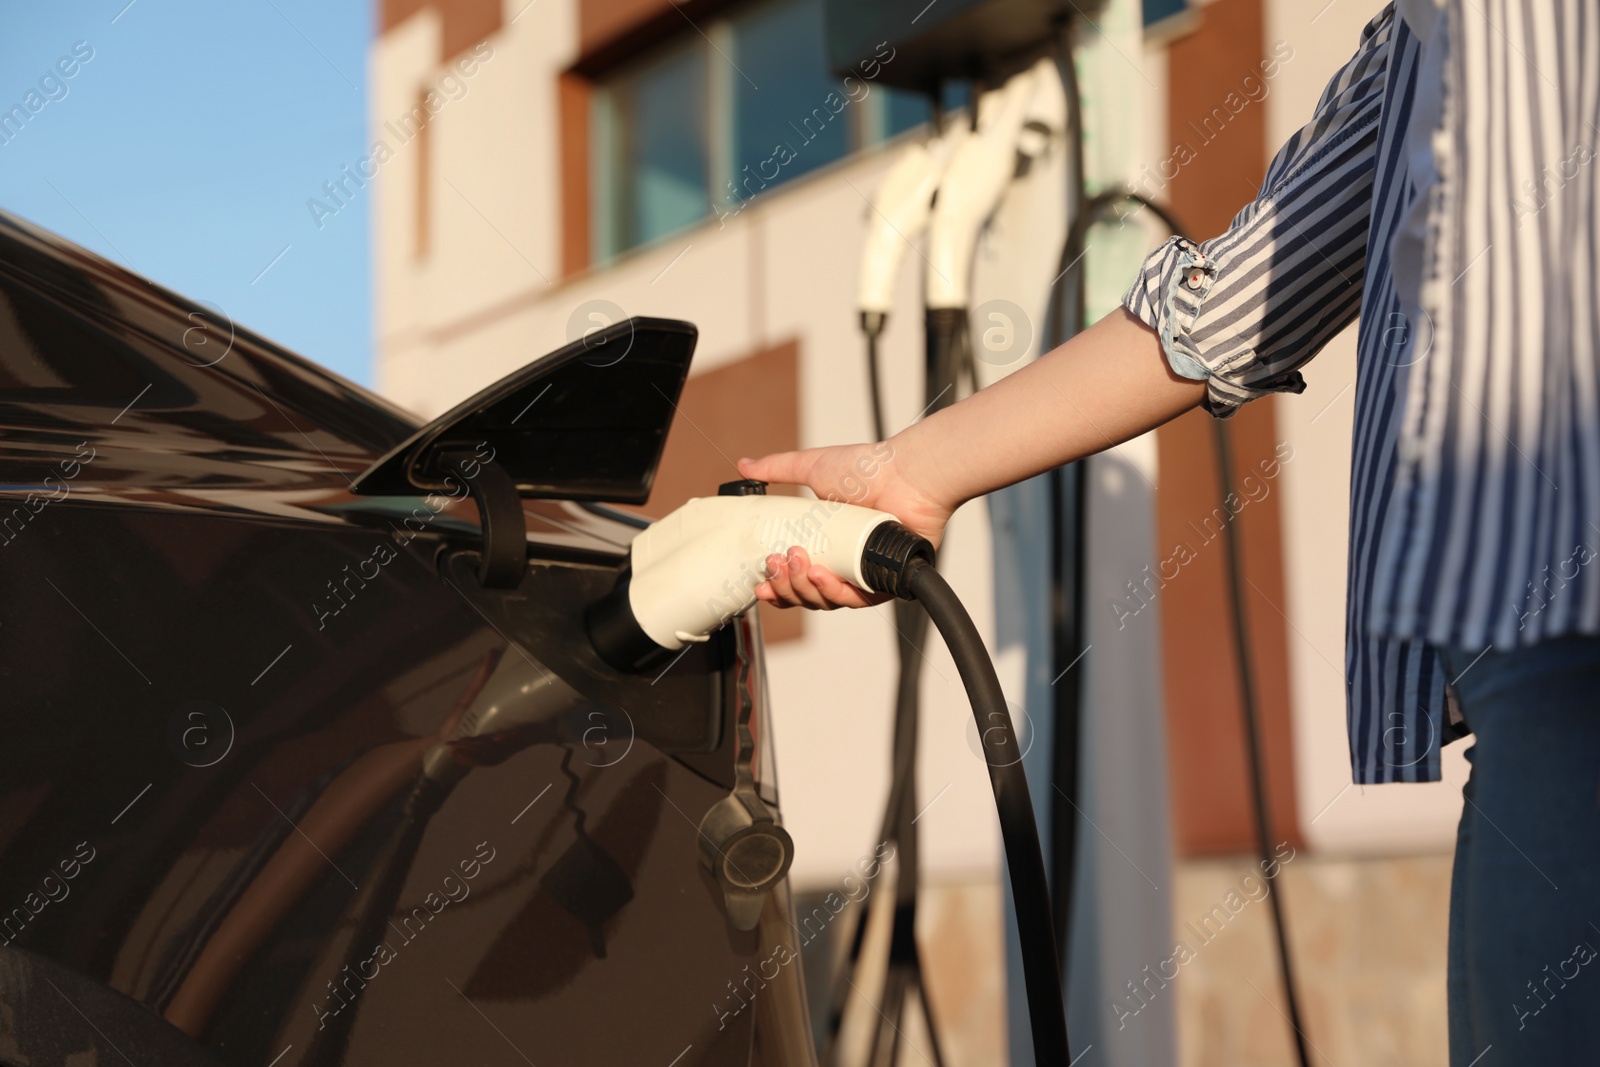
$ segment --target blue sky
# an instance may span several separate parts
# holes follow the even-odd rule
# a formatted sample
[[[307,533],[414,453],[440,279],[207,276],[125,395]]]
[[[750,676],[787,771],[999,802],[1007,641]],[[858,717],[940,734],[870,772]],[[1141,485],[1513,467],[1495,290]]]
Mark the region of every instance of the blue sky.
[[[0,38],[0,114],[25,101],[30,89],[46,102],[18,133],[0,132],[0,209],[51,230],[186,296],[221,308],[234,320],[362,384],[371,383],[369,204],[341,211],[319,230],[305,202],[366,151],[366,58],[371,35],[371,0],[133,0],[88,0],[84,2],[21,5],[7,12]],[[71,77],[39,84],[80,41],[94,53]]]

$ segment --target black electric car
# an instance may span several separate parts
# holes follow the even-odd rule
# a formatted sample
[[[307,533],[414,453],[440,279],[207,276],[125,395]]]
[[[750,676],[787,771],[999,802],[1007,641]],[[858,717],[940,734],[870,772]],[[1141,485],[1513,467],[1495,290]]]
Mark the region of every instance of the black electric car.
[[[789,1065],[813,1062],[800,967],[791,954],[785,859],[747,885],[717,866],[702,820],[732,796],[758,824],[777,820],[758,627],[742,617],[659,672],[626,675],[601,662],[585,637],[584,611],[614,587],[633,530],[599,503],[645,501],[695,344],[688,324],[632,319],[543,358],[426,426],[372,394],[67,242],[0,215],[0,1064],[270,1065],[521,1064]]]

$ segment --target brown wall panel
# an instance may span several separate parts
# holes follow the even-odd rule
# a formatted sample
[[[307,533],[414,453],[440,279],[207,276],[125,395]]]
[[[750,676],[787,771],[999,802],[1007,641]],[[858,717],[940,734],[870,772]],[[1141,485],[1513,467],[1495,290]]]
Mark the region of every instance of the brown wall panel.
[[[431,249],[433,182],[433,157],[431,116],[425,103],[428,90],[418,88],[412,114],[420,117],[417,124],[415,160],[415,182],[412,250],[414,259],[423,260],[427,258]]]
[[[442,22],[442,55],[439,61],[446,63],[499,30],[502,24],[501,0],[381,0],[379,8],[380,33],[385,33],[422,9],[431,7],[439,12]]]
[[[1185,544],[1195,554],[1161,590],[1175,846],[1181,856],[1246,852],[1254,847],[1245,733],[1225,571],[1225,545],[1210,517],[1223,505],[1209,415],[1196,410],[1157,432],[1161,482],[1158,505],[1158,541],[1163,559]],[[1187,159],[1164,194],[1193,239],[1204,239],[1222,232],[1259,186],[1268,158],[1264,107],[1257,101],[1234,111],[1243,79],[1259,74],[1265,46],[1261,0],[1219,0],[1199,8],[1199,29],[1173,43],[1169,53],[1169,133],[1176,158]],[[1249,474],[1257,487],[1231,523],[1242,547],[1251,652],[1263,730],[1272,831],[1276,840],[1301,841],[1295,803],[1287,651],[1280,500],[1281,476],[1266,479],[1259,465],[1277,457],[1273,399],[1250,404],[1230,421],[1238,486]]]
[[[1268,155],[1264,103],[1250,102],[1233,115],[1226,106],[1230,96],[1239,101],[1245,78],[1260,77],[1266,47],[1261,0],[1220,0],[1200,7],[1198,30],[1173,41],[1169,49],[1168,126],[1174,165],[1179,167],[1166,192],[1170,207],[1198,240],[1222,233],[1238,210],[1251,200],[1265,172]]]
[[[591,248],[590,151],[590,107],[591,85],[588,79],[573,73],[564,73],[558,76],[558,98],[560,133],[561,224],[562,275],[570,277],[585,270],[589,265]]]
[[[1210,415],[1194,411],[1158,431],[1158,454],[1162,474],[1158,505],[1158,541],[1163,559],[1174,558],[1182,545],[1194,555],[1161,590],[1170,769],[1176,849],[1183,856],[1235,853],[1252,850],[1254,839],[1244,723],[1225,567],[1226,551],[1220,528],[1228,508],[1219,483]],[[1278,440],[1270,400],[1253,404],[1231,419],[1238,512],[1230,524],[1239,540],[1245,579],[1245,608],[1266,762],[1271,820],[1276,840],[1301,841],[1295,802],[1287,659],[1280,500],[1282,463],[1275,477],[1267,477],[1260,464],[1273,462]]]
[[[679,409],[666,443],[659,474],[647,505],[640,510],[658,519],[691,498],[715,494],[718,485],[742,477],[732,463],[739,458],[799,448],[798,374],[799,343],[791,340],[689,378],[679,402]],[[799,609],[780,610],[761,605],[763,631],[769,643],[800,637],[803,614]]]

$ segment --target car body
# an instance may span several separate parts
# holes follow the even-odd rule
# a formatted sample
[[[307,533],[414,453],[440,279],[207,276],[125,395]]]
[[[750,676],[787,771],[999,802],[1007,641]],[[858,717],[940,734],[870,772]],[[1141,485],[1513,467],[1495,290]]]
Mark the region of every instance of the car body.
[[[295,1065],[481,1063],[807,1064],[813,1060],[800,967],[782,952],[791,928],[786,885],[773,892],[754,929],[738,930],[700,853],[700,819],[735,789],[742,759],[763,801],[775,808],[759,624],[742,616],[656,677],[619,675],[596,660],[581,622],[587,605],[613,587],[632,530],[559,495],[592,466],[601,478],[564,495],[637,503],[654,473],[648,440],[619,462],[603,443],[633,424],[663,435],[671,412],[605,404],[606,417],[552,428],[536,407],[523,428],[503,418],[495,448],[520,491],[526,559],[507,589],[479,583],[488,537],[472,493],[363,479],[466,424],[420,420],[200,307],[23,222],[0,216],[0,686],[0,1064],[115,1063]],[[520,398],[577,350],[531,365],[494,399]],[[602,443],[523,478],[555,444],[585,432]],[[432,767],[449,765],[448,782],[419,799]]]

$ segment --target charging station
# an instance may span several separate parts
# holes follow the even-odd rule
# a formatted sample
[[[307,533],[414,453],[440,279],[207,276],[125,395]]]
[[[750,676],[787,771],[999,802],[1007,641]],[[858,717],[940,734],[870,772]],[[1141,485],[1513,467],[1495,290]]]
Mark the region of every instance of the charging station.
[[[877,191],[861,272],[859,307],[877,437],[885,436],[878,346],[888,324],[886,293],[910,240],[926,229],[925,395],[931,410],[953,402],[962,383],[975,390],[1016,368],[973,358],[991,322],[974,320],[981,277],[988,273],[997,299],[1026,293],[1044,327],[1026,358],[1036,358],[1116,306],[1144,251],[1141,227],[1089,230],[1135,200],[1175,233],[1180,225],[1160,206],[1126,192],[1136,148],[1128,135],[1128,53],[1139,49],[1140,5],[975,0],[936,4],[828,0],[829,57],[840,72],[887,45],[895,58],[882,69],[885,83],[926,93],[937,102],[950,81],[972,85],[974,101],[965,124],[937,120],[929,143],[906,148]],[[997,646],[1018,648],[1023,666],[1012,679],[1034,735],[1025,761],[1049,870],[1052,923],[1076,1049],[1097,1043],[1113,1063],[1169,1059],[1176,1053],[1170,1004],[1163,1004],[1134,1041],[1106,1042],[1107,1004],[1140,968],[1111,962],[1152,930],[1165,927],[1170,900],[1121,847],[1116,861],[1102,845],[1101,808],[1132,811],[1146,866],[1165,869],[1170,861],[1162,713],[1159,623],[1152,612],[1131,632],[1110,633],[1088,605],[1113,600],[1122,592],[1114,575],[1135,573],[1154,553],[1155,463],[1135,445],[1126,455],[1094,457],[993,495],[990,504],[1001,615]],[[920,990],[919,954],[914,944],[916,871],[903,876],[882,999],[898,1018],[902,999]],[[1260,849],[1268,847],[1256,705],[1245,646],[1237,546],[1229,533],[1229,567]],[[896,745],[916,736],[915,664],[904,660],[919,638],[915,618],[901,617],[902,678],[896,714]],[[1051,1062],[1036,1015],[1027,1026],[1013,995],[1010,1032],[1013,1063]],[[1281,968],[1301,1063],[1306,1052],[1279,894],[1272,894]],[[905,798],[915,792],[898,762],[884,825],[917,850]],[[1155,894],[1142,908],[1107,886],[1107,863],[1132,865]],[[1027,974],[1026,919],[1007,911],[1011,982]],[[1060,219],[1059,260],[1035,262],[1045,218]],[[1227,428],[1219,423],[1214,437],[1225,478],[1230,467]],[[1134,947],[1132,960],[1164,945]],[[849,962],[861,957],[858,930]]]

